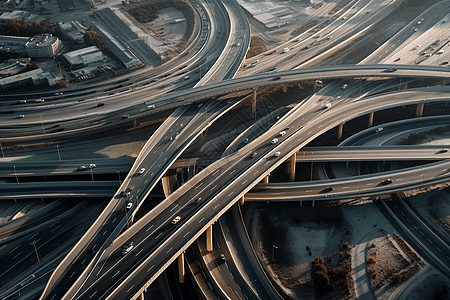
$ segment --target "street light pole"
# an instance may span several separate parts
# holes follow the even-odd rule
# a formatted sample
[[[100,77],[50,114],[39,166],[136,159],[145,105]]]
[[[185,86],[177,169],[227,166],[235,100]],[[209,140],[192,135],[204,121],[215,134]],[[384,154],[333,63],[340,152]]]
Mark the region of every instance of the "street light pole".
[[[18,185],[19,183],[18,176],[17,175],[15,166],[12,167],[14,167],[14,171],[17,183]]]
[[[94,181],[93,170],[92,166],[90,169],[91,173],[92,181]]]
[[[34,248],[36,255],[39,265],[40,265],[40,261],[38,253],[36,247],[36,240],[33,240],[33,242],[29,244],[31,244],[35,247]]]
[[[121,171],[116,171],[116,172],[118,175],[119,183],[119,187],[121,185],[120,172]]]
[[[45,134],[45,129],[43,123],[42,116],[40,116],[41,123],[43,132],[44,136]]]
[[[57,145],[57,151],[59,159],[60,162],[61,160],[61,158],[59,150],[59,145]]]
[[[272,251],[272,261],[274,261],[274,250],[279,248],[275,245],[275,241],[274,244],[271,246],[273,246]]]
[[[5,158],[5,157],[1,143],[0,142],[0,147],[2,154],[3,158]]]

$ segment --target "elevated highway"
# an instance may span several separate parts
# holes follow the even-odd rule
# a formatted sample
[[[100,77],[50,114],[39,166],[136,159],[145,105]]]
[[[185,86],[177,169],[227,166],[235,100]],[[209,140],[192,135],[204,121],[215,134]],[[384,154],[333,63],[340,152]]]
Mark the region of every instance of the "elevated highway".
[[[380,101],[375,97],[340,106],[335,104],[329,109],[318,108],[316,103],[303,102],[295,110],[302,109],[302,120],[298,120],[294,113],[283,119],[267,133],[253,141],[233,155],[225,158],[205,169],[194,178],[192,183],[187,183],[165,200],[172,205],[171,214],[167,210],[161,221],[154,220],[155,224],[163,224],[154,233],[157,239],[162,238],[165,242],[151,242],[152,235],[144,237],[147,241],[142,251],[138,249],[139,253],[151,253],[150,256],[138,258],[133,272],[129,275],[123,274],[120,279],[121,283],[114,292],[110,292],[116,286],[109,283],[107,277],[95,280],[96,286],[90,286],[84,296],[94,292],[103,295],[110,294],[110,297],[130,297],[130,292],[137,296],[138,292],[137,281],[141,282],[139,286],[144,285],[142,289],[158,275],[160,271],[178,256],[198,235],[218,218],[228,207],[241,198],[252,187],[271,171],[317,135],[326,131],[342,122],[342,111],[346,111],[346,120],[362,115],[375,110],[379,110],[394,106],[417,103],[424,100],[422,95],[408,99],[401,97],[403,92],[397,94],[393,92],[386,101]],[[290,127],[288,134],[279,138],[277,145],[272,145],[269,138],[286,126]],[[182,216],[182,220],[175,228],[168,224],[175,214]],[[202,187],[195,196],[181,191],[194,186]],[[206,202],[198,208],[192,206],[192,202],[200,196]],[[96,291],[95,288],[109,285],[111,290]],[[153,220],[145,217],[142,224],[152,224]],[[129,230],[126,235],[130,239],[134,231],[141,228]],[[273,159],[274,154],[279,149],[282,154],[277,158]],[[442,95],[441,99],[435,101],[444,101],[448,99]],[[249,157],[256,150],[256,157]],[[202,177],[199,182],[194,179]],[[217,179],[220,186],[214,183]],[[160,255],[165,258],[155,258]],[[384,95],[379,97],[388,97]]]

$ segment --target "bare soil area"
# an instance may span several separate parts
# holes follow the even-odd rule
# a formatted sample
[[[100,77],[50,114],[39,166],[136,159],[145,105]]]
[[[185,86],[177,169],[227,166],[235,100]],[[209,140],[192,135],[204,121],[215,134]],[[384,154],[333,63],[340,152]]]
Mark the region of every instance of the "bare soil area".
[[[367,254],[368,273],[370,278],[370,284],[374,292],[386,285],[391,284],[398,284],[414,275],[421,268],[418,263],[423,262],[419,256],[404,241],[401,237],[394,233],[395,234],[387,234],[371,241]]]
[[[162,62],[167,61],[184,50],[190,42],[194,31],[196,20],[193,8],[187,2],[179,0],[149,0],[141,2],[129,3],[124,7],[125,12],[137,22],[140,26],[154,37],[163,42],[163,47],[165,51],[162,55]],[[173,21],[182,19],[185,20],[175,23]]]
[[[352,228],[343,217],[341,207],[337,206],[328,207],[324,205],[313,208],[300,208],[297,203],[285,203],[283,204],[249,204],[245,214],[249,231],[254,248],[258,250],[258,255],[284,294],[295,299],[348,299],[352,297],[343,281],[339,276],[346,268],[351,270],[351,255],[348,246],[343,244],[352,239]],[[311,275],[311,264],[316,257],[322,257],[330,279],[336,279],[330,282],[329,290],[325,291],[315,289],[314,281]]]

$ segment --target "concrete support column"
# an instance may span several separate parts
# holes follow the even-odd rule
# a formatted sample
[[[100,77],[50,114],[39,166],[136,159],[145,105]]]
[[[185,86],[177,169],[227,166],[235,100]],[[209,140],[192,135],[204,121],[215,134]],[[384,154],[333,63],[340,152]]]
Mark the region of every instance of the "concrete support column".
[[[315,79],[313,82],[313,92],[315,93],[317,90],[317,82]]]
[[[44,203],[44,198],[42,196],[41,199],[42,203]]]
[[[341,140],[342,139],[343,129],[343,125],[345,124],[341,123],[338,128],[338,137],[337,135],[338,140]]]
[[[185,267],[184,265],[185,261],[184,257],[184,253],[181,253],[179,257],[178,258],[178,263],[179,279],[179,283],[184,283],[185,281]]]
[[[295,153],[291,156],[290,163],[290,180],[291,182],[295,181],[296,165],[296,153]]]
[[[417,106],[416,110],[416,114],[415,117],[422,117],[424,107],[424,103],[418,103]]]
[[[255,88],[252,93],[252,113],[255,113],[256,111],[256,101],[257,91]]]
[[[206,247],[209,252],[213,250],[213,241],[212,228],[212,224],[211,226],[207,228],[206,233]]]
[[[374,112],[371,112],[369,115],[368,128],[369,128],[373,126],[373,122]]]
[[[300,201],[300,207],[302,207],[302,201]]]
[[[144,297],[144,293],[143,292],[138,296],[137,300],[144,300],[145,298]]]
[[[312,200],[312,207],[316,206],[315,205],[315,200]]]
[[[137,119],[133,119],[133,127],[137,127],[138,125]]]
[[[268,176],[264,177],[263,182],[264,183],[269,183],[269,176],[271,175],[266,175]]]
[[[283,84],[283,93],[287,93],[288,85],[287,84]]]
[[[408,83],[404,83],[402,86],[403,91],[405,89],[407,89],[408,85]]]
[[[244,205],[245,201],[244,196],[242,196],[242,197],[239,201],[239,203],[241,206]]]
[[[441,86],[445,86],[446,84],[446,79],[442,79]]]

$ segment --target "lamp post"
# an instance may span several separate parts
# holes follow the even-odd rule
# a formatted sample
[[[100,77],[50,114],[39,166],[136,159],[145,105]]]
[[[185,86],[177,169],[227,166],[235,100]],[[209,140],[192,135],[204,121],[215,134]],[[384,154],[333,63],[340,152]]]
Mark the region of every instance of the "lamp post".
[[[15,166],[13,166],[14,170],[14,172],[16,179],[18,185],[19,183],[18,176],[17,175]]]
[[[57,145],[57,151],[59,159],[60,162],[61,160],[61,158],[59,149],[59,145]]]
[[[118,173],[119,186],[121,185],[120,172],[121,171],[116,171],[117,175]]]
[[[34,248],[36,255],[39,265],[40,265],[40,261],[39,256],[37,251],[36,246],[37,241],[35,240],[32,241],[34,242],[29,243],[34,246]]]
[[[2,154],[3,158],[5,158],[5,157],[1,143],[0,142],[0,147]]]
[[[43,132],[44,136],[45,134],[45,129],[43,123],[42,116],[40,116],[41,123]]]
[[[279,249],[278,248],[275,244],[275,241],[274,244],[271,246],[273,246],[272,251],[272,261],[274,261],[274,255],[275,249]]]
[[[90,169],[91,173],[92,181],[94,181],[93,170],[92,166]]]

